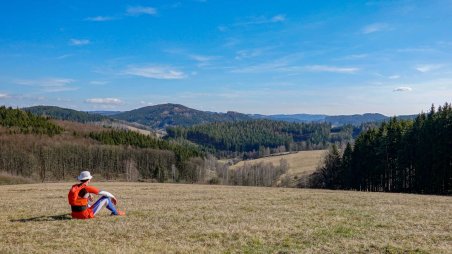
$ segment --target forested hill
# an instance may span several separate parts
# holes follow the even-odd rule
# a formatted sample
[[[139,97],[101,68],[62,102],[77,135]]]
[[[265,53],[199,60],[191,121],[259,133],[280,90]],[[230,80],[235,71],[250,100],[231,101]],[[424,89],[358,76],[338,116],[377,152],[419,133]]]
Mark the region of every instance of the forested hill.
[[[155,129],[164,129],[169,126],[182,126],[187,127],[200,124],[219,122],[229,122],[251,120],[264,119],[294,123],[328,123],[334,126],[343,126],[348,125],[359,126],[364,123],[380,123],[384,121],[389,121],[390,117],[376,113],[372,113],[349,115],[339,115],[335,116],[315,114],[295,114],[287,115],[283,114],[275,115],[244,114],[230,111],[226,113],[220,113],[196,110],[179,104],[162,104],[160,105],[150,106],[124,112],[114,111],[96,111],[86,112],[52,106],[36,106],[22,109],[39,116],[45,116],[60,120],[64,120],[75,121],[83,123],[90,122],[96,122],[109,119],[116,119],[124,122],[137,123]],[[397,116],[398,119],[409,120],[415,119],[416,115],[408,115],[404,116]]]
[[[167,128],[168,137],[175,139],[186,139],[202,146],[215,153],[219,156],[237,155],[243,153],[245,158],[265,156],[274,153],[305,150],[322,149],[326,147],[331,143],[338,142],[346,143],[352,140],[354,133],[361,131],[354,129],[351,125],[332,129],[330,124],[326,123],[292,123],[281,121],[275,121],[262,119],[256,120],[233,122],[212,123],[187,127],[171,127]]]
[[[206,123],[217,122],[224,122],[246,120],[251,120],[250,116],[236,112],[218,113],[201,111],[193,109],[177,104],[160,104],[162,105],[149,106],[125,112],[111,116],[113,118],[130,122],[135,122],[158,129],[163,129],[168,126],[189,126]]]
[[[133,181],[137,180],[178,181],[196,181],[198,169],[202,163],[201,153],[197,147],[191,144],[185,144],[173,141],[168,141],[147,135],[134,132],[68,121],[51,120],[19,109],[6,108],[2,106],[0,110],[0,175],[23,177],[30,180],[37,181],[73,180],[80,171],[88,169],[99,179],[117,179]]]
[[[327,116],[324,120],[324,121],[330,123],[334,126],[339,126],[349,124],[357,126],[363,124],[361,123],[376,122],[382,122],[386,120],[389,120],[389,117],[376,113],[367,113],[362,115],[358,114],[352,115],[347,115]]]
[[[23,110],[31,113],[38,116],[44,116],[59,120],[65,120],[79,122],[83,123],[90,122],[94,122],[101,121],[107,119],[106,117],[98,114],[93,114],[89,113],[66,108],[62,108],[54,106],[34,106],[32,107],[23,108]]]

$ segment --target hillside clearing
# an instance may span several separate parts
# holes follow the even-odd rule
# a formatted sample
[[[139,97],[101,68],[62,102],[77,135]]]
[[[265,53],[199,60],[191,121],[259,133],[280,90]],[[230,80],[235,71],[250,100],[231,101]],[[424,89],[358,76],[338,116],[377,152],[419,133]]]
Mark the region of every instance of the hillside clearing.
[[[43,253],[50,252],[67,253],[82,252],[111,253],[141,253],[145,252],[188,253],[300,253],[384,252],[449,253],[452,248],[452,201],[451,197],[437,196],[296,189],[195,185],[135,183],[92,183],[96,186],[114,193],[119,199],[119,208],[127,211],[127,217],[111,217],[106,210],[93,220],[83,221],[69,219],[66,196],[71,183],[0,186],[0,252]]]
[[[316,150],[312,151],[301,151],[294,153],[276,156],[271,156],[258,159],[252,160],[241,161],[231,167],[231,169],[235,169],[242,166],[246,163],[250,163],[251,164],[263,162],[266,163],[272,163],[275,165],[279,165],[281,159],[286,159],[289,165],[289,169],[288,172],[280,177],[280,180],[287,176],[290,180],[289,187],[295,187],[296,184],[306,176],[315,171],[316,168],[319,164],[326,152],[326,150]]]

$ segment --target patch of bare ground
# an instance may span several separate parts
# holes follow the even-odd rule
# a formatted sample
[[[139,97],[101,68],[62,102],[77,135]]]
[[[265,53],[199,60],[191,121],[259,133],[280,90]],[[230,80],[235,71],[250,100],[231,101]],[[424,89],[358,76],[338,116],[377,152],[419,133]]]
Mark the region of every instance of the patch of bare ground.
[[[71,183],[14,185],[0,186],[0,253],[69,253],[82,252],[111,253],[296,253],[450,253],[452,249],[452,197],[340,191],[196,185],[137,183],[97,183],[92,184],[115,194],[119,200],[118,207],[127,211],[126,217],[113,217],[104,209],[94,220],[70,220],[66,196]]]

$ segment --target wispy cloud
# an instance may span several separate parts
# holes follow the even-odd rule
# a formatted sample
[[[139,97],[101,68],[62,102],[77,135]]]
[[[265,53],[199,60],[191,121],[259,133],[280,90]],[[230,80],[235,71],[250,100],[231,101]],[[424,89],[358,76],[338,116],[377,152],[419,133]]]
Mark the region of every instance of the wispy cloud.
[[[26,80],[22,79],[12,81],[16,84],[30,86],[36,86],[42,88],[43,91],[48,92],[54,92],[71,91],[78,90],[78,87],[71,86],[69,85],[76,81],[75,80],[66,78],[43,78],[45,79]]]
[[[189,54],[188,57],[193,60],[197,62],[198,62],[197,66],[200,67],[208,66],[211,65],[211,62],[220,57],[216,56],[203,55],[195,54]]]
[[[257,57],[261,55],[270,48],[254,48],[256,49],[252,49],[240,50],[236,52],[236,56],[235,59],[238,60],[246,59],[251,58]]]
[[[339,67],[335,66],[319,65],[309,65],[311,66],[306,66],[303,68],[307,71],[316,72],[324,72],[341,73],[352,74],[357,72],[361,69],[353,67]]]
[[[350,54],[352,55],[348,55],[338,58],[335,59],[337,60],[354,60],[367,58],[370,55],[368,54]]]
[[[255,25],[267,24],[270,23],[275,23],[282,22],[286,20],[285,15],[281,14],[276,15],[271,17],[259,16],[261,17],[252,17],[247,20],[243,21],[244,22],[239,22],[234,25],[238,26]]]
[[[90,44],[90,40],[86,39],[76,39],[72,38],[74,39],[70,39],[69,44],[73,46],[81,46]]]
[[[412,88],[410,87],[398,87],[394,89],[393,88],[393,92],[408,92],[412,91]]]
[[[307,66],[289,65],[288,61],[281,60],[250,66],[238,68],[234,68],[231,72],[238,73],[251,73],[274,72],[283,72],[290,73],[294,74],[304,72],[328,72],[333,73],[352,74],[356,73],[361,69],[354,67],[342,67],[322,65],[307,65]]]
[[[233,68],[231,72],[236,73],[259,73],[264,72],[279,71],[283,70],[280,68],[286,68],[288,65],[287,61],[279,60],[275,60],[277,61],[270,62],[254,65],[241,67],[237,68]]]
[[[434,48],[430,47],[412,47],[410,48],[404,48],[398,49],[395,51],[402,53],[415,53],[432,52],[437,52],[438,50]]]
[[[188,76],[183,72],[168,66],[143,66],[141,67],[130,67],[123,72],[124,74],[129,75],[138,76],[142,77],[155,79],[172,80],[184,79]]]
[[[141,105],[150,106],[155,104],[153,102],[141,101],[138,103]]]
[[[99,22],[103,22],[110,21],[115,19],[114,17],[106,16],[96,16],[92,17],[89,17],[84,20],[88,21]]]
[[[136,6],[132,7],[128,7],[127,10],[127,14],[132,16],[147,15],[155,15],[157,14],[157,10],[156,9],[152,7],[139,6]]]
[[[286,20],[286,19],[285,15],[281,14],[277,15],[276,15],[271,18],[271,22],[282,22]]]
[[[93,85],[104,85],[108,83],[108,81],[104,81],[95,80],[88,82]]]
[[[418,65],[415,69],[420,72],[425,73],[435,70],[439,69],[440,68],[444,66],[440,64],[426,64],[424,65]]]
[[[201,55],[192,54],[188,56],[193,60],[197,61],[198,62],[207,62],[215,59],[216,58],[215,56],[211,56]]]
[[[9,98],[9,95],[5,93],[0,93],[0,99],[4,99]]]
[[[60,60],[65,59],[69,57],[73,56],[73,54],[65,54],[63,55],[62,55],[55,57],[55,59]]]
[[[399,79],[400,77],[400,75],[392,75],[387,77],[389,78],[387,79]]]
[[[385,23],[374,23],[366,26],[362,29],[362,33],[364,34],[368,34],[377,32],[385,30],[389,28],[389,25]]]
[[[90,98],[85,100],[86,103],[96,104],[113,105],[120,105],[124,103],[119,99],[117,98]]]
[[[65,78],[45,78],[43,79],[36,79],[32,80],[28,79],[22,79],[16,80],[13,82],[20,85],[37,86],[64,86],[74,82],[76,80]]]

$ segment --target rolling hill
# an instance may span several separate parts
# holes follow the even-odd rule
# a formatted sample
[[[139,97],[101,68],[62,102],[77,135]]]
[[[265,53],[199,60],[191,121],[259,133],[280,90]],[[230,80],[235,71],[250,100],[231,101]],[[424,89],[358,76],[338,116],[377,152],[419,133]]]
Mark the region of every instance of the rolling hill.
[[[274,115],[246,114],[230,111],[226,113],[203,111],[194,109],[178,104],[174,104],[168,103],[140,108],[128,111],[91,111],[87,112],[53,106],[38,106],[23,108],[24,110],[40,116],[47,116],[55,119],[62,120],[76,121],[84,123],[89,122],[97,122],[109,119],[116,119],[124,122],[140,124],[155,129],[164,129],[169,126],[184,126],[186,127],[200,124],[216,122],[230,122],[248,120],[264,119],[298,123],[329,123],[334,126],[341,126],[350,124],[355,126],[359,126],[363,123],[388,121],[390,117],[377,113],[372,113],[348,115],[336,115],[336,116],[320,114],[278,114]],[[414,119],[417,115],[405,115],[396,117],[400,119]]]
[[[95,122],[102,121],[108,118],[99,114],[93,114],[89,113],[66,108],[62,108],[54,106],[40,106],[35,106],[31,107],[23,108],[23,110],[39,116],[44,116],[59,120],[66,120],[84,123],[89,122]]]
[[[117,114],[108,113],[109,117],[130,122],[134,122],[154,128],[159,129],[164,129],[169,126],[182,126],[187,127],[199,124],[218,122],[228,122],[248,120],[266,119],[270,120],[300,123],[329,123],[334,126],[341,126],[350,124],[355,126],[359,126],[363,123],[388,121],[390,117],[377,113],[371,113],[348,115],[336,115],[336,116],[320,114],[279,114],[273,115],[251,114],[246,114],[230,111],[226,113],[221,113],[197,110],[178,104],[163,104],[145,107],[129,111],[122,112]],[[414,119],[417,115],[408,115],[406,116],[397,116],[401,119]]]
[[[201,111],[193,109],[177,104],[162,104],[160,105],[150,106],[137,109],[120,113],[121,114],[112,115],[113,118],[131,122],[135,122],[155,128],[159,129],[163,129],[169,126],[190,126],[198,124],[214,122],[224,122],[244,120],[249,120],[252,118],[247,115],[235,112],[220,113]]]

